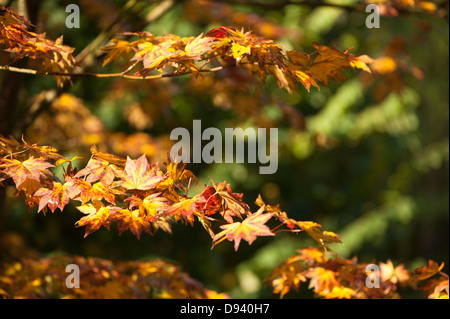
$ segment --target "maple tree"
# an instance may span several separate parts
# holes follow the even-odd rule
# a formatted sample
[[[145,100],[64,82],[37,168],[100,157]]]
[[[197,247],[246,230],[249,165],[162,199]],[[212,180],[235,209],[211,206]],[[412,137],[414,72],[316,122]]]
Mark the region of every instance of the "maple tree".
[[[41,92],[33,98],[30,109],[35,110],[25,117],[19,127],[28,129],[30,134],[0,135],[0,186],[15,188],[17,197],[23,198],[29,210],[44,214],[67,210],[72,206],[81,214],[74,227],[84,227],[84,237],[115,227],[119,235],[129,231],[139,240],[146,234],[156,237],[158,231],[173,234],[176,225],[202,226],[210,237],[212,250],[227,239],[237,253],[244,241],[251,245],[262,237],[303,233],[313,240],[317,247],[303,248],[273,269],[265,282],[282,298],[306,282],[316,296],[327,298],[399,298],[401,288],[420,289],[426,298],[445,299],[449,296],[448,275],[443,272],[444,264],[431,260],[411,272],[402,265],[394,266],[391,260],[377,263],[381,274],[379,287],[369,289],[366,283],[370,276],[366,269],[368,264],[339,256],[329,245],[346,243],[336,232],[323,230],[321,223],[298,220],[283,210],[280,205],[266,204],[261,195],[255,199],[256,211],[244,199],[244,194],[233,192],[230,183],[211,180],[205,186],[184,163],[174,162],[167,156],[169,145],[163,138],[157,140],[141,132],[125,136],[110,132],[84,104],[83,100],[68,92],[69,88],[86,78],[115,80],[115,88],[106,99],[114,100],[125,92],[137,89],[127,80],[135,80],[152,92],[151,98],[163,105],[176,94],[171,94],[169,85],[151,82],[168,78],[188,78],[189,93],[208,91],[217,92],[212,102],[225,109],[235,107],[244,118],[250,114],[267,126],[267,119],[258,114],[262,101],[276,104],[292,126],[302,127],[303,118],[295,109],[276,96],[265,96],[261,83],[273,82],[288,93],[312,93],[349,80],[347,70],[358,70],[365,86],[375,85],[374,100],[385,101],[391,90],[401,95],[405,84],[399,79],[404,71],[421,78],[420,70],[401,55],[401,40],[393,40],[382,56],[376,59],[313,41],[309,52],[285,48],[275,40],[286,29],[273,27],[267,28],[268,22],[249,14],[245,18],[253,18],[255,32],[224,25],[207,29],[199,35],[183,36],[172,34],[157,35],[147,31],[115,30],[115,20],[104,36],[109,43],[96,47],[99,61],[94,68],[89,64],[93,57],[75,56],[76,48],[63,43],[62,35],[53,40],[44,33],[32,32],[34,26],[27,18],[8,7],[0,7],[0,44],[9,62],[0,66],[0,70],[14,74],[29,74],[41,78],[54,77],[58,89]],[[34,256],[1,265],[0,295],[5,297],[46,298],[54,297],[73,298],[229,298],[227,294],[210,290],[181,271],[180,267],[162,260],[118,262],[78,256],[52,257]],[[165,113],[164,106],[149,107],[149,97],[139,100],[136,93],[124,113],[130,126],[140,129],[151,127]],[[381,4],[383,16],[396,16],[405,12],[416,12],[438,16],[446,12],[444,6],[427,1],[386,1]],[[235,4],[265,6],[269,4],[238,1],[207,1],[203,19],[237,20],[237,15],[225,13]],[[73,291],[64,286],[65,273],[62,265],[77,263],[90,286]],[[33,141],[58,135],[67,141],[66,149],[90,146],[90,154],[60,152],[56,148]],[[322,149],[332,149],[335,141],[317,130],[310,139]],[[186,1],[183,8],[195,12],[204,1]],[[360,6],[340,5],[345,10],[363,11]],[[114,147],[96,147],[108,137]],[[288,1],[271,5],[279,7],[295,4]],[[326,3],[307,3],[312,6],[334,6]],[[45,115],[43,109],[50,109],[56,116]],[[87,162],[84,167],[77,164],[84,158]],[[209,76],[224,77],[219,82]],[[146,21],[157,19],[149,15]],[[242,86],[237,89],[233,80]],[[193,14],[193,20],[202,18]]]

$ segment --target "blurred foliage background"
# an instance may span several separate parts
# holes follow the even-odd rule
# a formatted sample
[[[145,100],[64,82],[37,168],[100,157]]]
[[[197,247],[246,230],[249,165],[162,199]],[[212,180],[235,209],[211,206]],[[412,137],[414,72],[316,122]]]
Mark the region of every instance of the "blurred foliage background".
[[[258,175],[258,165],[230,164],[188,165],[200,180],[199,188],[190,187],[193,195],[212,179],[216,182],[228,181],[234,192],[242,192],[247,203],[252,204],[259,192],[268,204],[279,204],[293,219],[314,221],[342,236],[343,244],[335,244],[331,248],[346,259],[356,255],[361,262],[393,260],[394,264],[404,263],[410,269],[426,263],[427,258],[446,263],[444,271],[448,273],[449,251],[449,46],[448,1],[436,2],[447,14],[439,15],[412,8],[409,13],[382,16],[378,30],[365,27],[367,13],[348,8],[363,3],[351,0],[334,0],[332,6],[304,4],[285,4],[273,1],[168,1],[80,0],[81,29],[65,28],[66,6],[74,1],[37,1],[34,21],[37,32],[46,32],[50,40],[64,35],[64,43],[78,49],[74,52],[90,72],[121,72],[127,67],[120,63],[101,70],[104,53],[98,50],[117,32],[146,30],[158,35],[169,33],[185,36],[198,35],[220,25],[233,26],[271,38],[285,47],[311,53],[313,41],[343,50],[351,47],[356,55],[366,54],[375,59],[371,74],[348,72],[349,81],[308,93],[304,88],[291,95],[278,88],[275,78],[262,83],[241,70],[231,69],[197,78],[191,76],[151,81],[128,81],[120,79],[76,79],[72,87],[57,90],[53,78],[37,76],[22,76],[17,82],[17,95],[11,106],[14,110],[12,117],[0,119],[11,124],[5,132],[19,138],[23,135],[27,141],[56,147],[67,156],[84,155],[76,163],[82,168],[89,158],[89,147],[96,143],[101,150],[135,158],[145,152],[152,162],[164,161],[171,145],[168,134],[176,127],[191,128],[193,119],[202,119],[202,127],[278,127],[280,140],[279,169],[275,175]],[[131,260],[161,257],[181,265],[185,271],[211,289],[228,292],[235,298],[272,298],[271,288],[265,286],[263,281],[277,265],[300,248],[314,244],[304,235],[280,234],[273,238],[259,238],[251,247],[243,243],[237,253],[228,241],[211,250],[211,239],[201,226],[174,225],[174,234],[158,233],[154,237],[144,234],[139,242],[129,231],[119,237],[116,231],[103,229],[83,239],[84,229],[74,228],[81,213],[71,207],[46,216],[27,209],[22,199],[15,197],[14,188],[1,189],[1,231],[4,239],[19,233],[28,246],[44,254],[75,254],[117,260]],[[313,297],[307,289],[287,294],[286,298]],[[50,99],[46,106],[29,116],[35,102]],[[0,73],[0,87],[11,80],[7,73]],[[1,65],[7,64],[9,54],[0,53]],[[2,259],[9,258],[3,244]]]

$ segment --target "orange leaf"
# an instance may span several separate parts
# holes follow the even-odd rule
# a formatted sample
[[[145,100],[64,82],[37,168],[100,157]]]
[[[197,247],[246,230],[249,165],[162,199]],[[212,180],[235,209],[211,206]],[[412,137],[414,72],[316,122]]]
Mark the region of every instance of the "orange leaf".
[[[28,42],[31,35],[26,29],[32,26],[31,22],[26,18],[15,13],[7,7],[0,6],[0,43],[5,42],[8,48],[9,48],[21,45],[27,45]]]
[[[120,194],[121,192],[112,189],[104,186],[105,185],[100,182],[93,184],[90,191],[90,195],[91,199],[101,200],[104,199],[110,203],[115,205],[115,194]]]
[[[22,162],[18,160],[14,159],[0,159],[0,169],[2,169],[3,174],[5,174],[13,179],[18,188],[27,178],[35,180],[39,182],[41,173],[43,173],[49,168],[54,166],[45,160],[41,158],[31,158]]]
[[[64,185],[58,182],[53,182],[53,188],[51,189],[42,188],[35,192],[33,196],[41,197],[39,204],[38,213],[47,205],[53,213],[58,207],[62,212],[64,208],[69,202],[69,200],[79,194],[80,190],[69,188],[65,183]]]
[[[427,265],[422,266],[415,269],[416,276],[415,279],[418,280],[423,280],[431,277],[435,275],[441,271],[444,266],[444,263],[441,263],[440,265],[436,262],[432,260],[429,260]]]
[[[226,238],[230,241],[235,241],[234,247],[237,252],[241,239],[246,240],[250,245],[256,240],[257,236],[274,236],[275,234],[271,232],[269,228],[264,225],[273,215],[273,213],[269,213],[263,214],[264,210],[261,207],[257,212],[253,214],[248,217],[242,222],[238,222],[226,225],[221,226],[223,231],[214,236],[213,241],[213,247],[222,240]]]
[[[197,206],[198,196],[196,196],[192,198],[186,198],[182,197],[179,202],[174,204],[167,208],[166,214],[162,214],[164,215],[177,216],[182,217],[188,220],[192,219],[193,216],[197,210]]]
[[[404,268],[404,265],[400,265],[396,267],[395,268],[391,260],[389,260],[385,263],[380,262],[380,268],[381,280],[384,282],[390,282],[394,284],[407,282],[410,278],[411,276],[409,271]]]
[[[320,267],[315,267],[307,272],[307,276],[310,280],[309,288],[314,288],[315,292],[323,296],[325,296],[331,292],[335,286],[340,286],[336,278],[336,272]]]
[[[330,299],[351,299],[355,292],[353,289],[346,287],[338,285],[337,285],[332,288],[331,292],[327,293],[325,296],[325,298]]]
[[[125,166],[126,162],[126,160],[122,158],[112,154],[103,152],[99,152],[96,146],[94,144],[90,149],[91,153],[94,157],[99,158],[113,164],[117,165],[121,167]]]
[[[133,210],[131,211],[127,209],[122,209],[115,212],[110,216],[109,221],[118,221],[117,227],[120,235],[125,231],[130,230],[139,240],[141,235],[142,231],[152,234],[152,227],[150,221],[146,218],[145,214],[142,213],[140,209]]]
[[[291,288],[298,289],[301,282],[305,282],[307,280],[303,273],[304,269],[298,261],[298,257],[294,256],[289,258],[279,266],[275,268],[271,274],[265,281],[272,281],[272,285],[274,288],[273,293],[279,293],[281,298],[290,291]]]
[[[114,207],[105,206],[102,202],[98,201],[93,201],[93,203],[84,205],[76,208],[83,213],[87,215],[76,222],[76,227],[86,226],[85,234],[84,237],[86,237],[90,234],[98,230],[101,226],[105,224],[111,213],[119,209]]]
[[[340,241],[340,236],[332,232],[326,231],[322,231],[318,228],[322,226],[321,225],[314,222],[308,222],[310,221],[305,222],[299,221],[301,222],[297,222],[297,224],[300,228],[304,230],[318,243],[322,246],[324,246],[326,242],[327,243],[342,243],[341,239]]]
[[[127,41],[115,38],[110,41],[114,43],[114,45],[107,46],[101,49],[108,52],[104,59],[103,66],[116,61],[122,56],[124,56],[130,58],[130,56],[132,52],[132,47],[133,47],[132,43],[131,43]]]
[[[115,173],[119,168],[104,160],[95,158],[91,158],[86,167],[78,172],[74,177],[88,176],[86,179],[87,182],[91,183],[95,182],[99,180],[106,187],[110,186],[113,181],[115,177]]]
[[[159,182],[164,178],[157,175],[157,165],[149,165],[146,157],[147,156],[143,155],[135,161],[131,160],[128,156],[126,163],[125,170],[126,174],[122,174],[121,178],[123,180],[119,185],[129,190],[148,190],[152,188]]]

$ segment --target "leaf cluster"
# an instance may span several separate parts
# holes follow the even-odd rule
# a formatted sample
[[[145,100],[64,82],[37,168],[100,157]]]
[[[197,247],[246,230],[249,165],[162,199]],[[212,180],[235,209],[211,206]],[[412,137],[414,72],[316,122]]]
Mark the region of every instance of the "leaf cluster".
[[[345,259],[333,253],[316,248],[305,248],[299,250],[297,255],[290,257],[277,267],[265,281],[273,286],[273,292],[277,294],[282,298],[293,289],[297,290],[303,282],[309,281],[308,288],[312,289],[318,296],[328,299],[396,299],[402,297],[398,290],[407,288],[414,289],[419,289],[430,299],[449,299],[449,276],[441,272],[444,265],[429,259],[428,264],[417,268],[413,271],[407,270],[403,264],[394,267],[391,260],[374,264],[358,263],[357,258]],[[375,272],[374,267],[380,271]]]
[[[79,256],[57,256],[53,257],[43,257],[36,259],[30,259],[24,258],[18,261],[3,264],[1,268],[0,283],[0,298],[28,298],[101,299],[140,299],[144,298],[155,299],[167,298],[180,299],[206,299],[229,298],[228,296],[206,288],[199,282],[188,275],[177,265],[160,259],[144,261],[121,261],[113,262],[109,260],[91,257],[87,258]],[[79,268],[79,275],[82,280],[78,289],[71,289],[66,286],[66,279],[68,275],[65,267],[70,264],[76,264]]]
[[[26,203],[30,209],[37,206],[38,212],[50,210],[53,214],[58,207],[61,212],[70,201],[78,202],[77,209],[86,215],[76,222],[76,227],[86,227],[85,237],[98,230],[103,226],[109,230],[112,223],[116,221],[119,234],[129,229],[139,240],[143,231],[153,236],[159,230],[171,233],[173,223],[181,222],[192,225],[195,221],[199,221],[207,231],[213,240],[213,246],[226,239],[234,242],[236,251],[242,239],[252,244],[258,236],[274,236],[278,231],[298,232],[305,231],[323,247],[327,243],[340,242],[339,236],[334,233],[320,230],[321,225],[308,221],[298,221],[291,219],[277,206],[266,205],[260,196],[256,201],[259,211],[252,213],[248,204],[243,201],[243,194],[233,193],[230,185],[225,182],[205,186],[199,194],[189,197],[188,193],[190,184],[198,181],[195,175],[186,168],[186,164],[173,162],[169,157],[162,170],[158,164],[149,164],[145,154],[135,160],[122,158],[112,154],[98,151],[94,145],[91,149],[92,155],[86,166],[80,170],[72,167],[72,161],[78,157],[68,159],[57,153],[57,149],[47,146],[30,145],[25,140],[22,144],[12,138],[0,137],[0,183],[12,179],[20,195],[24,194]],[[64,172],[64,180],[60,181],[49,169],[69,162]],[[279,224],[272,230],[265,224],[270,220],[276,220]],[[216,233],[213,226],[218,224],[223,231]]]

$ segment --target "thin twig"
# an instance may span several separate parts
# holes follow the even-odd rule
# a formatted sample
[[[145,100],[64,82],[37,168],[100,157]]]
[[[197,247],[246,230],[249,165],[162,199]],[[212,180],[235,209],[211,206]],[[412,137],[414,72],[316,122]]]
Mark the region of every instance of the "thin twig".
[[[319,7],[332,7],[350,11],[364,12],[365,7],[358,5],[345,5],[320,1],[307,0],[297,1],[288,0],[268,2],[253,1],[239,0],[209,0],[215,2],[225,2],[230,4],[234,4],[247,6],[260,7],[268,9],[278,9],[283,8],[290,5],[302,5],[312,7],[314,8]]]
[[[56,76],[77,77],[109,78],[123,78],[133,80],[148,80],[165,78],[178,77],[191,74],[195,73],[190,71],[175,73],[168,73],[156,75],[144,76],[128,75],[121,73],[75,73],[53,72],[49,72],[41,73],[35,70],[31,69],[21,68],[9,66],[0,66],[0,70],[3,70],[18,73],[34,75]],[[208,69],[203,69],[196,71],[202,73],[212,73],[217,72],[233,65],[228,66],[220,66]]]

